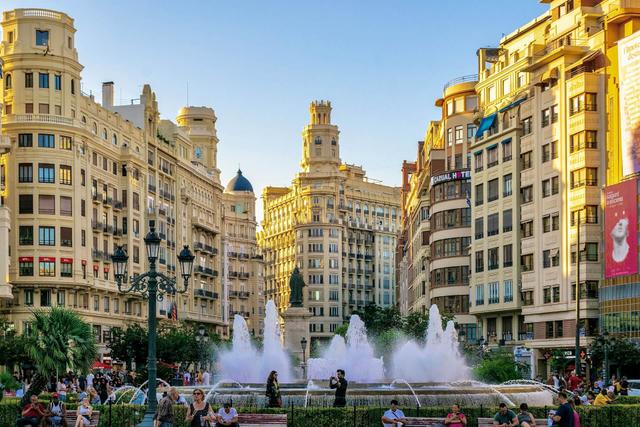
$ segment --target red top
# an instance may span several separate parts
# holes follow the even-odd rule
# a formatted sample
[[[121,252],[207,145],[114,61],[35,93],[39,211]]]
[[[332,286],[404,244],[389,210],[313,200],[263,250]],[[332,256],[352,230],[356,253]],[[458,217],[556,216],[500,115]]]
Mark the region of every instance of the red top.
[[[44,406],[40,403],[36,403],[37,407],[39,408],[41,412],[39,412],[37,408],[32,407],[32,403],[29,403],[23,407],[23,411],[27,411],[22,413],[24,417],[36,417],[41,418],[43,415],[45,411]]]
[[[461,422],[456,422],[448,424],[449,427],[464,427],[464,424]],[[457,415],[460,420],[464,420],[465,419],[465,415],[463,413],[459,412]],[[447,418],[451,418],[455,416],[454,415],[453,413],[449,413],[447,417]]]
[[[571,376],[569,379],[569,388],[571,391],[575,391],[578,387],[579,385],[582,381],[579,377],[575,376]]]

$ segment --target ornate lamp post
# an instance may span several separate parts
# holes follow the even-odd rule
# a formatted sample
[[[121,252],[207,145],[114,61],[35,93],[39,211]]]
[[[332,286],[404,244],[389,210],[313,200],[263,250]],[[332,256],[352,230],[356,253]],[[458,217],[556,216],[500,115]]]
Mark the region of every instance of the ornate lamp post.
[[[204,354],[207,347],[209,341],[209,337],[205,327],[203,324],[200,324],[195,338],[199,348],[199,356],[200,370],[203,370],[208,364],[205,359]]]
[[[302,363],[303,379],[306,379],[306,352],[307,340],[305,336],[303,336],[300,342],[302,349],[303,359]]]
[[[186,293],[188,286],[188,282],[192,272],[194,257],[188,246],[184,247],[177,257],[180,265],[181,275],[184,282],[183,287],[179,288],[177,279],[168,277],[161,273],[156,271],[156,267],[161,239],[155,230],[155,223],[150,220],[150,230],[144,239],[149,263],[149,271],[137,277],[131,277],[129,287],[123,289],[122,285],[127,276],[127,267],[128,257],[123,247],[119,245],[112,257],[118,290],[123,293],[137,293],[148,300],[148,381],[147,408],[145,415],[139,426],[150,427],[154,426],[153,419],[157,407],[156,386],[157,373],[156,356],[156,301],[162,301],[165,294],[175,295],[177,293]]]

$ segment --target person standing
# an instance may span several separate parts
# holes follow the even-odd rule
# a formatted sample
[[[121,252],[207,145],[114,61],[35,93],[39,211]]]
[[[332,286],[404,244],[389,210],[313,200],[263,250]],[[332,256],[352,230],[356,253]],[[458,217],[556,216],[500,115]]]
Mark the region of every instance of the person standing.
[[[271,371],[268,377],[266,386],[266,390],[265,394],[268,399],[268,407],[274,408],[282,406],[281,396],[280,392],[278,379],[278,375],[277,371]]]
[[[576,370],[572,371],[568,381],[568,389],[572,392],[574,392],[582,385],[583,381],[576,375]]]
[[[163,397],[158,404],[156,411],[155,418],[158,423],[158,427],[172,427],[175,421],[175,417],[173,407],[174,403],[178,398],[178,392],[174,387],[170,387],[166,396]]]
[[[46,414],[45,408],[42,404],[38,402],[38,398],[37,395],[31,395],[30,399],[30,403],[26,404],[23,408],[21,413],[21,417],[17,421],[17,427],[21,427],[29,425],[32,426],[39,426],[42,419]]]
[[[382,422],[384,427],[398,427],[404,425],[407,421],[403,412],[403,411],[398,408],[398,401],[394,399],[390,403],[390,409],[385,412],[382,417]]]
[[[460,410],[460,405],[456,404],[452,404],[452,412],[448,414],[444,421],[444,424],[449,427],[463,427],[467,425],[467,421],[466,417]]]
[[[205,369],[203,375],[203,385],[205,386],[209,386],[210,384],[210,374],[207,369]]]
[[[204,393],[202,389],[195,389],[193,393],[193,401],[189,406],[187,411],[186,420],[190,427],[200,427],[206,425],[207,422],[211,422],[215,420],[215,415],[208,402],[204,402]]]
[[[568,402],[567,394],[564,392],[560,392],[558,395],[558,400],[560,403],[560,405],[556,412],[552,417],[553,422],[559,427],[574,427],[574,412],[571,406]]]
[[[86,379],[86,385],[87,389],[94,386],[94,375],[91,371],[87,374]]]
[[[335,377],[333,376],[330,378],[329,383],[331,389],[335,389],[335,397],[333,407],[346,407],[346,395],[348,384],[348,382],[345,378],[345,371],[342,369],[338,369]]]

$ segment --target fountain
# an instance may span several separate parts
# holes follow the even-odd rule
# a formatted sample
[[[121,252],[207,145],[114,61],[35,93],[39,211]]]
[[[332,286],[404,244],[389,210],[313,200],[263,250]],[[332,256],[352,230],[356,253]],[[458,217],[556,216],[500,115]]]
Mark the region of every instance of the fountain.
[[[220,357],[221,375],[225,378],[230,378],[243,383],[265,383],[270,372],[274,370],[278,371],[280,382],[288,382],[293,380],[289,357],[282,345],[277,308],[272,300],[269,300],[266,305],[264,325],[263,344],[263,349],[261,353],[253,346],[245,319],[239,315],[235,315],[233,325],[232,349],[222,353]]]
[[[470,372],[458,350],[458,339],[453,320],[449,321],[444,331],[442,327],[442,320],[437,305],[432,305],[429,311],[429,323],[427,329],[425,344],[421,346],[414,341],[408,341],[397,349],[392,357],[391,370],[394,377],[399,377],[414,382],[450,382],[468,380],[470,376]]]
[[[366,327],[358,315],[352,315],[346,335],[346,341],[339,335],[334,336],[329,346],[324,353],[324,358],[309,358],[308,363],[308,379],[327,379],[335,374],[336,369],[345,369],[349,380],[360,382],[376,382],[384,379],[384,370],[382,358],[376,358],[372,347],[367,338]]]

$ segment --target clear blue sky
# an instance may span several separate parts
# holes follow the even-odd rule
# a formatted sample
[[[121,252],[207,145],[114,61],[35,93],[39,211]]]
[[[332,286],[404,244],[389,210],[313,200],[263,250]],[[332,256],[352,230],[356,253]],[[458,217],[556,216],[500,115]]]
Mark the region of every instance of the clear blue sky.
[[[536,0],[524,0],[306,1],[255,0],[251,1],[85,0],[2,0],[0,6],[4,10],[21,7],[45,7],[66,12],[75,19],[80,62],[84,65],[83,90],[100,95],[101,81],[113,80],[116,85],[116,102],[137,98],[143,83],[150,83],[158,96],[162,117],[173,119],[180,107],[186,104],[186,87],[189,83],[189,104],[213,106],[218,117],[219,163],[225,184],[240,165],[259,195],[266,185],[288,185],[299,167],[302,128],[308,121],[308,103],[316,98],[333,101],[333,122],[341,127],[341,160],[363,165],[369,176],[399,186],[402,159],[415,159],[417,141],[423,138],[428,121],[439,118],[434,102],[441,94],[443,84],[452,78],[477,72],[476,48],[496,45],[503,33],[508,33],[548,9]]]

